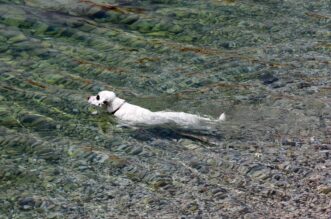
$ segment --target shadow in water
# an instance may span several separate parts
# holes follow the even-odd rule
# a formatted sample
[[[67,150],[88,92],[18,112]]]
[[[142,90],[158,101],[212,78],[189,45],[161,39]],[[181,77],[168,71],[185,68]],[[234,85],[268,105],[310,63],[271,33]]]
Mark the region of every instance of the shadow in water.
[[[169,123],[167,124],[150,126],[144,125],[139,125],[134,127],[130,126],[127,128],[133,128],[131,135],[134,138],[141,141],[150,141],[156,139],[179,140],[184,138],[193,140],[198,141],[204,143],[208,145],[215,145],[219,144],[222,140],[223,136],[218,128],[215,124],[207,126],[207,124],[202,124],[198,127],[184,127],[186,128],[179,127],[174,124]]]

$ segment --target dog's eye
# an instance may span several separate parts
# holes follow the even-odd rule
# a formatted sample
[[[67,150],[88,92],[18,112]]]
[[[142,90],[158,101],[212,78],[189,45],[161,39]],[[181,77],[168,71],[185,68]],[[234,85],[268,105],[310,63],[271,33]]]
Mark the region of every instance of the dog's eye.
[[[98,94],[96,97],[97,100],[100,100],[100,96]]]
[[[107,105],[109,103],[107,101],[103,101],[103,104]]]

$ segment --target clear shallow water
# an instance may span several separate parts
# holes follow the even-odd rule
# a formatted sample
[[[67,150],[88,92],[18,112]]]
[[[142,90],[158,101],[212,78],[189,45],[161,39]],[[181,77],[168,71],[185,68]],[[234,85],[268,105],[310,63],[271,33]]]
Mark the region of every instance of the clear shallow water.
[[[330,1],[324,1],[133,1],[2,1],[0,5],[0,151],[1,158],[0,183],[0,213],[3,218],[41,217],[62,218],[152,217],[199,217],[286,217],[327,218],[330,214],[330,193],[331,189],[330,168],[331,103],[330,78]],[[87,105],[86,97],[103,89],[112,90],[128,101],[155,110],[171,109],[216,117],[225,110],[229,119],[215,132],[184,131],[166,127],[145,127],[133,130],[118,127],[113,117],[107,113],[91,114],[95,109]]]

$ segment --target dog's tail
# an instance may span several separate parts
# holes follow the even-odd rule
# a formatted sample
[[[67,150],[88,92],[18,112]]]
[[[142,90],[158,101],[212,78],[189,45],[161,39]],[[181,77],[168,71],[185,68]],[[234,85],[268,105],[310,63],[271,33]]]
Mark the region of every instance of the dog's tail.
[[[225,121],[226,119],[226,115],[227,114],[223,113],[219,116],[218,121]]]

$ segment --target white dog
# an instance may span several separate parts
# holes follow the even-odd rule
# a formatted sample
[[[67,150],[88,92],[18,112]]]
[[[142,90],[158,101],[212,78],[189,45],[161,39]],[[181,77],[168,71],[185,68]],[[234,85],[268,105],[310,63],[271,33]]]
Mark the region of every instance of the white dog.
[[[155,125],[170,124],[174,124],[181,127],[188,127],[192,126],[196,127],[205,122],[219,122],[225,120],[225,115],[223,112],[217,120],[182,112],[171,112],[163,111],[153,112],[147,109],[128,103],[124,100],[116,96],[114,92],[108,91],[101,91],[95,96],[90,96],[88,99],[88,103],[97,106],[102,107],[106,107],[107,111],[113,114],[118,118],[123,121],[132,125]]]

